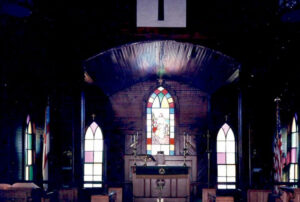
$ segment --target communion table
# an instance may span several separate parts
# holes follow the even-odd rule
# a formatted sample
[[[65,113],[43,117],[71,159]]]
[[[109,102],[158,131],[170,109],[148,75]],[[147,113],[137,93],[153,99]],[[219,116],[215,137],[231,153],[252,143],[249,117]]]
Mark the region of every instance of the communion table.
[[[190,193],[190,180],[189,167],[179,166],[138,166],[132,167],[132,171],[133,195],[134,201],[139,202],[152,202],[156,202],[160,199],[164,202],[182,202],[189,201]]]

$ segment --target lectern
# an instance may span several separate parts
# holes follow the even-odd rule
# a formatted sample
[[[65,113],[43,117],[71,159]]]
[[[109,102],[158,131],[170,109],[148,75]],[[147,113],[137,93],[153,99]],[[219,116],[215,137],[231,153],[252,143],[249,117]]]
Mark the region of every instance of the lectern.
[[[132,171],[133,195],[135,202],[156,202],[160,199],[164,202],[185,202],[189,201],[190,195],[190,180],[189,167],[179,166],[134,166]]]

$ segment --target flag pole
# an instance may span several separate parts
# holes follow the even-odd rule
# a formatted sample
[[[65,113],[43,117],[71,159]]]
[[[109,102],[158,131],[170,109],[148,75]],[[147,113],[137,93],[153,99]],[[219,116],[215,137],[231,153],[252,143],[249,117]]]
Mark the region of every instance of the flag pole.
[[[280,125],[279,108],[279,104],[281,100],[279,97],[277,97],[273,100],[276,104],[276,134],[274,142],[274,164],[275,171],[274,176],[274,182],[281,182],[282,167],[281,164],[281,144],[280,129]],[[274,190],[276,194],[280,194],[279,193],[278,185],[274,184]]]
[[[49,132],[50,124],[50,100],[49,95],[47,99],[47,104],[45,110],[45,121],[43,139],[43,156],[42,167],[43,183],[43,187],[46,192],[48,190],[49,182],[49,170],[48,161],[48,157],[50,150],[50,130]]]

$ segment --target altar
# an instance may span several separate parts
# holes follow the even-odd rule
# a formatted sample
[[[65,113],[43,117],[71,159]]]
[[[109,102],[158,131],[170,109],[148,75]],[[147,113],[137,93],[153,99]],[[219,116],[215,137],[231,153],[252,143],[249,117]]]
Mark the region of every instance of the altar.
[[[144,166],[144,162],[142,158],[136,161],[137,166],[134,165],[135,162],[133,156],[127,155],[125,157],[125,178],[127,181],[132,183],[132,189],[133,201],[138,202],[157,202],[160,197],[163,202],[185,202],[190,200],[190,194],[194,191],[190,186],[191,182],[196,181],[196,156],[187,156],[185,161],[187,166],[183,166],[184,162],[184,156],[165,156],[165,165],[156,165],[155,162],[148,162],[146,166]]]

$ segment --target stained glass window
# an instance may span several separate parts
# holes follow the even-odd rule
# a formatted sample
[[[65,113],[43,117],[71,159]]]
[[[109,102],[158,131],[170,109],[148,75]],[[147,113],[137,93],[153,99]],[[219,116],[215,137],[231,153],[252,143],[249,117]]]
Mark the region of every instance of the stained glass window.
[[[175,124],[174,101],[171,95],[164,87],[160,86],[151,94],[148,100],[146,112],[147,114],[147,154],[156,155],[158,151],[163,151],[165,155],[175,155],[174,149],[175,139],[174,141],[175,131],[174,132]]]
[[[100,128],[95,121],[88,128],[86,131],[85,135],[84,154],[84,188],[102,187],[103,175],[103,136],[102,132]]]
[[[291,159],[289,175],[289,182],[298,182],[298,166],[299,148],[299,134],[297,122],[297,116],[295,115],[294,119],[293,117],[291,132],[291,150],[290,155],[291,153]]]
[[[33,135],[32,124],[30,118],[30,116],[28,115],[26,120],[25,137],[25,153],[24,151],[25,157],[25,179],[26,181],[30,181],[33,180],[33,153],[34,155],[33,148]]]
[[[235,139],[234,134],[232,130],[229,125],[225,123],[221,128],[218,133],[217,138],[217,177],[218,189],[235,189],[236,187],[235,182],[236,184],[236,160]]]

